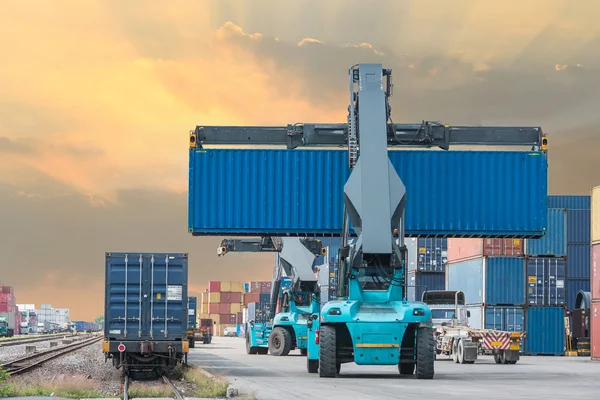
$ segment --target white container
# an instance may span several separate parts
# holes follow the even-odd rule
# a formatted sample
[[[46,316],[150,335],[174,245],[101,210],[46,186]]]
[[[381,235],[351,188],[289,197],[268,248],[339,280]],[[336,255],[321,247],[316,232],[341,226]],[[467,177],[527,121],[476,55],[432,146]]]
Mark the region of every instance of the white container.
[[[597,186],[592,189],[591,194],[591,239],[593,244],[600,243],[600,186]]]

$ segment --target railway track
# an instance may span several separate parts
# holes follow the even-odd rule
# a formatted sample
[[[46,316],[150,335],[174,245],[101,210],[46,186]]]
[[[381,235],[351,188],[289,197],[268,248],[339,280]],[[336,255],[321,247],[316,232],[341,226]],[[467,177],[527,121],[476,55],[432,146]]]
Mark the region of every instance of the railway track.
[[[179,400],[184,400],[184,398],[170,380],[164,375],[162,375],[161,378],[164,383],[170,388],[173,393],[174,397],[174,399]],[[124,375],[123,390],[122,392],[123,400],[129,400],[128,394],[129,388],[130,378],[128,375]]]
[[[0,365],[0,369],[4,370],[10,375],[17,375],[28,371],[46,362],[97,342],[103,338],[101,337],[93,337],[82,341],[55,348],[52,348],[47,350],[20,358]]]
[[[56,339],[69,338],[79,336],[70,334],[62,335],[50,335],[43,337],[17,339],[0,341],[0,348],[5,347],[26,344],[52,340]]]

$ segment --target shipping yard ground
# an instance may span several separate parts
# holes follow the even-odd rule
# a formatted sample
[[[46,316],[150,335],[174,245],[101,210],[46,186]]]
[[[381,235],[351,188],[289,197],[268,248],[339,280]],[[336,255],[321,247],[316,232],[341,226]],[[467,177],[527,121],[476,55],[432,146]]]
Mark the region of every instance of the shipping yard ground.
[[[491,357],[481,357],[474,365],[461,365],[445,360],[436,361],[435,377],[432,381],[418,380],[413,376],[400,377],[396,366],[384,367],[343,364],[339,378],[333,379],[320,378],[316,375],[308,374],[306,370],[306,359],[295,350],[289,357],[274,357],[270,355],[246,355],[244,338],[215,337],[210,345],[199,345],[190,351],[188,362],[216,376],[222,376],[242,392],[255,395],[257,399],[294,399],[298,398],[343,399],[425,398],[464,399],[476,398],[485,399],[522,399],[561,398],[598,399],[598,380],[600,376],[600,363],[593,362],[587,357],[522,357],[516,365],[496,365]]]

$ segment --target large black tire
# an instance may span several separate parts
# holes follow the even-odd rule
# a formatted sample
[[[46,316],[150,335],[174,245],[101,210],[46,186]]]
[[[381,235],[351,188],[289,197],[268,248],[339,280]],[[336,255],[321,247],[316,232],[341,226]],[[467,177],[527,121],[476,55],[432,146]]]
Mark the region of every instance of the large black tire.
[[[307,356],[307,349],[300,349],[300,352],[302,356]]]
[[[434,375],[434,343],[433,328],[422,327],[417,330],[417,352],[416,375],[416,379],[433,379]]]
[[[272,331],[269,337],[268,349],[273,356],[287,356],[291,350],[292,344],[292,339],[291,335],[289,331],[285,329],[280,327],[275,327]]]
[[[319,369],[319,377],[332,378],[336,377],[338,373],[337,352],[337,345],[336,330],[335,326],[330,326],[326,325],[321,327],[320,332]]]
[[[311,360],[307,358],[307,372],[313,374],[318,372],[319,364],[319,360]]]
[[[251,355],[258,354],[258,347],[254,347],[250,346],[250,339],[248,336],[246,339],[246,350],[247,354],[253,354]]]

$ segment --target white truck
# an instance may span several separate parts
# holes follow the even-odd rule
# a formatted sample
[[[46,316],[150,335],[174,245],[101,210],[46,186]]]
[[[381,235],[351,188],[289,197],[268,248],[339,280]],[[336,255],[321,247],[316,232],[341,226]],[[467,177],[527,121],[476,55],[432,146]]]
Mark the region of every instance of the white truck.
[[[496,364],[516,364],[520,357],[520,345],[526,333],[486,329],[473,329],[467,324],[470,313],[465,306],[465,294],[461,291],[425,291],[422,296],[422,301],[431,309],[436,338],[435,343],[437,355],[446,355],[452,357],[454,362],[464,364],[473,364],[477,359],[478,355],[493,355]]]

